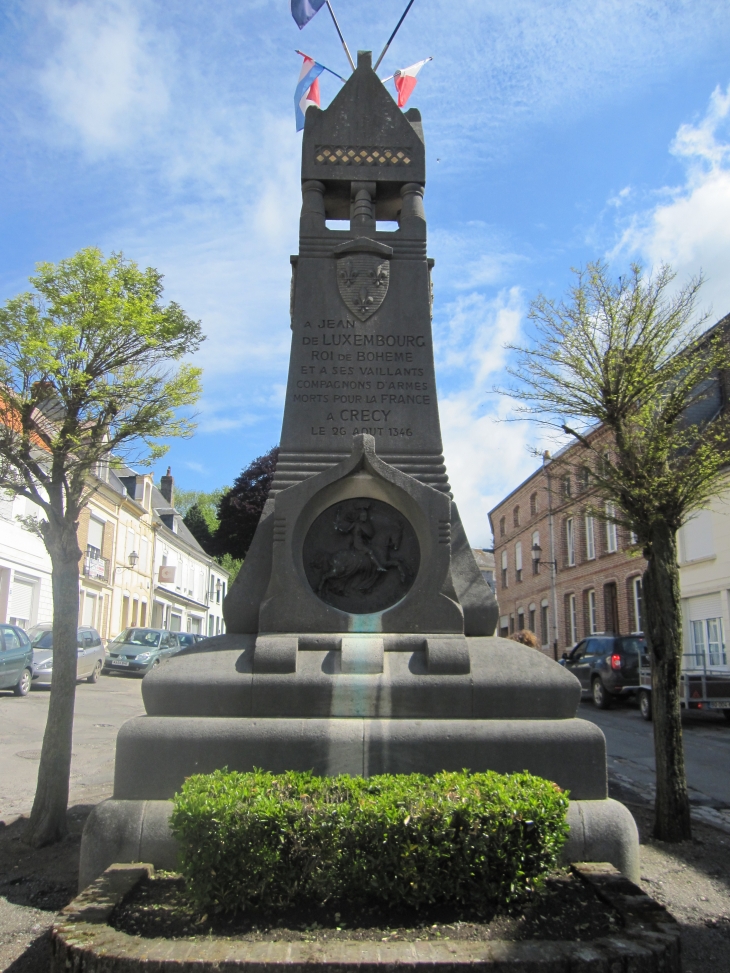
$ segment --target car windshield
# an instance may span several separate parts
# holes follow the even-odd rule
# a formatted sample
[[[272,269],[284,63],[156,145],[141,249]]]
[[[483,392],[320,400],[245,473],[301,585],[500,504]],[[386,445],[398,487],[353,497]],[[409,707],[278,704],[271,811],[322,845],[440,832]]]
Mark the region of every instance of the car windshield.
[[[43,649],[52,649],[53,645],[52,638],[52,630],[41,630],[31,635],[31,643],[34,648]]]
[[[141,646],[149,648],[158,646],[160,639],[160,632],[148,629],[127,629],[115,638],[114,642]]]

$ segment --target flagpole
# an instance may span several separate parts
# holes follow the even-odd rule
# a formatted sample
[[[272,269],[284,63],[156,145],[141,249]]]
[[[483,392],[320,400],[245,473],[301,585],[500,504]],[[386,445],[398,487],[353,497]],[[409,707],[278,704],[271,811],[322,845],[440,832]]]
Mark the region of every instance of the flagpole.
[[[320,64],[320,65],[324,70],[333,75],[344,83],[346,83],[346,79],[341,76],[324,65]],[[299,54],[300,56],[314,60],[308,55],[298,49],[295,49],[295,53]]]
[[[356,67],[342,33],[331,5],[330,0],[326,0],[326,4],[328,8],[334,24],[349,62],[353,71],[355,71]]]
[[[374,67],[373,70],[376,71],[404,20],[412,5],[415,0],[409,0],[406,8],[393,32],[389,38]],[[329,0],[327,0],[328,6],[329,4]]]

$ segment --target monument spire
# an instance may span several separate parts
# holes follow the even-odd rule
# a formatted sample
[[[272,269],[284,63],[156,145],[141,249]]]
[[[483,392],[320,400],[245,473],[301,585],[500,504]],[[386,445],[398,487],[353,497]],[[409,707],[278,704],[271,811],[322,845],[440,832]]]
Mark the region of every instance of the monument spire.
[[[452,499],[443,455],[435,377],[431,321],[431,261],[427,255],[427,226],[423,201],[426,179],[425,147],[419,110],[400,111],[371,66],[371,51],[359,51],[357,68],[325,111],[312,107],[306,111],[301,164],[302,203],[298,254],[292,256],[291,317],[292,343],[279,458],[269,501],[245,564],[225,603],[228,631],[259,632],[259,610],[267,587],[272,507],[277,495],[341,463],[352,451],[353,436],[372,436],[377,455],[390,466],[450,498],[452,538],[452,576],[468,635],[494,634],[497,604],[476,564]],[[332,228],[327,221],[346,221],[347,228]]]

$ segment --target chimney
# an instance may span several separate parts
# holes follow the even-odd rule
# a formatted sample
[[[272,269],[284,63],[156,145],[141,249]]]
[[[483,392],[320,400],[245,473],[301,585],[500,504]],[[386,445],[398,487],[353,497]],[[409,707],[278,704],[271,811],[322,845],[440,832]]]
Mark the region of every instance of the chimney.
[[[543,454],[543,466],[544,466],[548,465],[551,461],[551,455],[549,450],[545,450]],[[169,474],[169,469],[168,472]]]
[[[161,477],[160,484],[160,491],[171,507],[174,507],[174,480],[171,474],[171,468],[168,467],[166,476]]]

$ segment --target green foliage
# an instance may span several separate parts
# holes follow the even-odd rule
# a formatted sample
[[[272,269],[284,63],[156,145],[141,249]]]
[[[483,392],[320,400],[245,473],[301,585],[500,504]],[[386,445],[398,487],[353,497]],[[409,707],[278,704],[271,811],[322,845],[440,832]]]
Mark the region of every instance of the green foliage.
[[[30,280],[35,289],[8,300],[0,310],[0,485],[33,499],[50,519],[53,499],[36,486],[57,487],[59,508],[66,507],[75,520],[86,492],[88,475],[100,461],[121,457],[143,463],[160,457],[167,449],[160,439],[191,434],[195,424],[180,410],[195,403],[200,393],[200,370],[181,360],[197,350],[203,338],[199,323],[191,320],[176,303],[162,304],[162,275],[150,267],[144,271],[118,253],[105,260],[99,249],[88,248],[57,264],[41,263]]]
[[[430,778],[418,774],[322,778],[309,773],[216,773],[190,777],[176,797],[171,825],[181,849],[181,866],[191,897],[200,909],[230,912],[247,909],[281,910],[303,902],[314,904],[348,902],[420,909],[435,903],[480,911],[516,900],[540,884],[547,871],[554,866],[567,834],[567,795],[554,784],[526,773],[505,776],[494,773],[442,773]]]
[[[222,567],[229,572],[231,579],[236,577],[243,563],[242,559],[236,558],[227,552],[221,553],[219,549],[225,546],[220,536],[216,537],[219,526],[217,511],[222,497],[228,492],[229,488],[225,487],[208,492],[180,489],[176,487],[175,494],[175,506],[184,516],[184,521],[203,548]]]
[[[210,554],[213,537],[213,534],[203,511],[197,503],[194,503],[187,511],[183,517],[183,521],[205,552]]]

